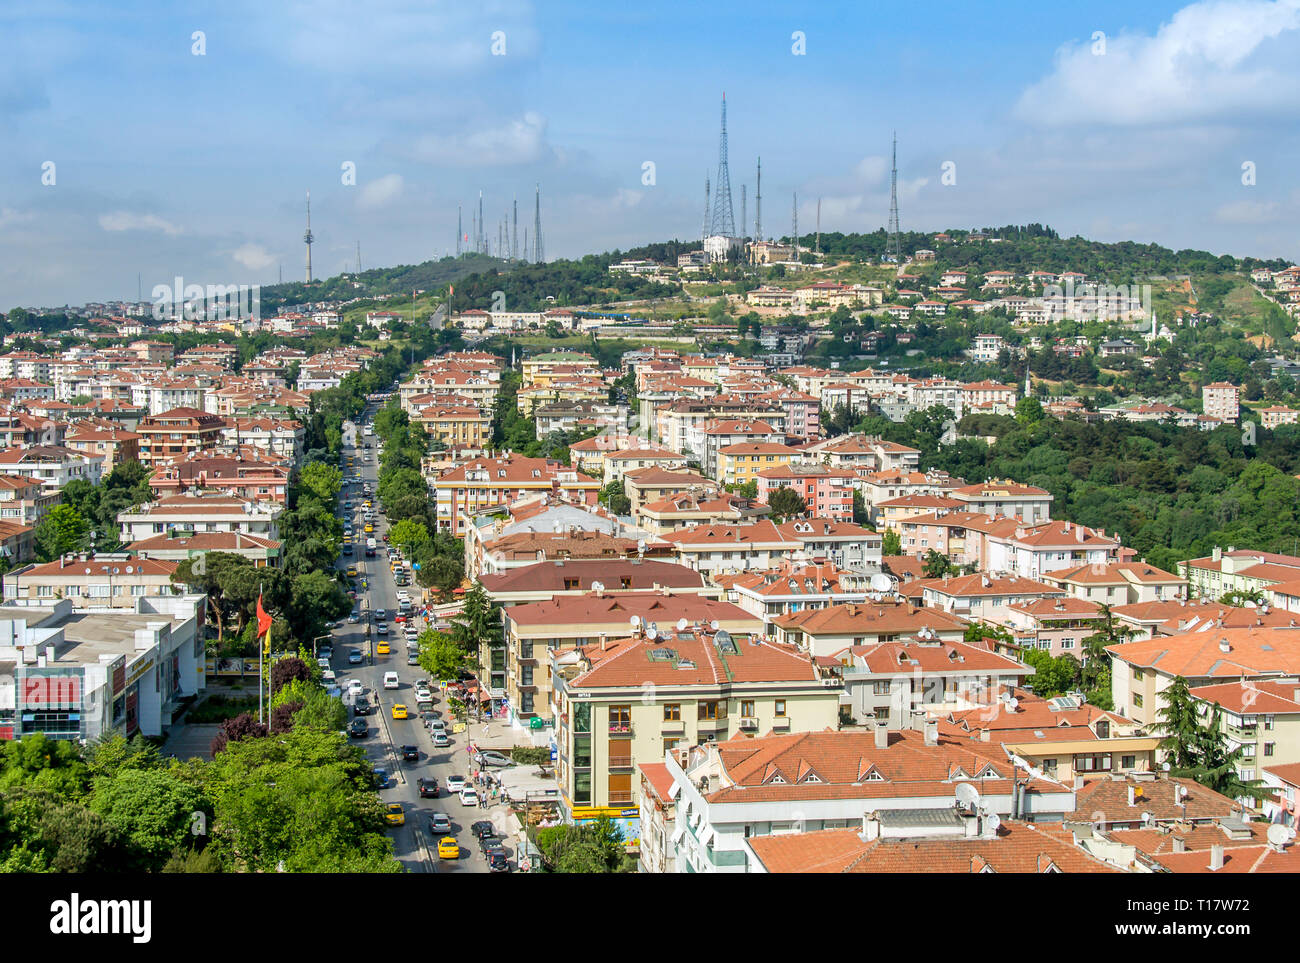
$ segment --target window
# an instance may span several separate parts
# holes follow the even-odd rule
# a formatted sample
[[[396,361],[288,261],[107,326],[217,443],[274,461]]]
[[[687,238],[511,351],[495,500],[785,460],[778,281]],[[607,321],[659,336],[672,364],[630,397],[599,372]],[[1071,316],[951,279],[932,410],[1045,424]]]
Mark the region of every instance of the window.
[[[665,704],[663,716],[664,721],[670,721],[675,722],[681,720],[681,708],[680,704]]]
[[[754,700],[742,700],[740,704],[740,713],[742,717],[753,717],[756,715],[755,710],[755,704]]]
[[[573,763],[575,768],[589,768],[591,765],[591,738],[588,734],[583,736],[575,736],[574,741],[574,759]]]
[[[1043,759],[1043,770],[1046,775],[1054,777],[1057,771],[1057,760],[1054,758]]]
[[[1133,703],[1135,708],[1141,708],[1143,705],[1143,697],[1139,694],[1134,694],[1133,699]]]
[[[1132,672],[1132,677],[1134,681],[1141,681],[1144,677],[1144,672],[1141,668],[1133,667]]]
[[[521,668],[521,685],[526,686],[533,686],[534,667],[531,665],[523,665]]]
[[[873,682],[872,687],[873,695],[880,696],[885,696],[890,694],[892,682],[888,680],[878,681]]]
[[[1109,728],[1110,724],[1108,720],[1099,720],[1096,725],[1096,734],[1099,739],[1104,739],[1109,738]]]
[[[614,733],[623,733],[631,731],[630,705],[615,705],[609,707],[609,732]]]
[[[1274,755],[1275,742],[1264,742],[1264,756],[1268,757]]]
[[[525,692],[521,694],[521,711],[524,713],[532,713],[534,710],[534,696],[532,692]]]
[[[708,700],[697,703],[697,718],[701,720],[717,720],[726,717],[725,704],[717,700]]]
[[[1075,648],[1076,639],[1071,637],[1066,637],[1061,639],[1061,647],[1066,650]]]
[[[1264,717],[1265,722],[1264,727],[1266,731],[1272,731],[1274,728],[1274,718],[1271,714]]]
[[[787,713],[786,710],[786,700],[782,699],[774,700],[774,714],[778,717],[785,717]]]
[[[1136,756],[1132,754],[1122,755],[1121,762],[1121,768],[1125,770],[1130,770],[1136,768]]]

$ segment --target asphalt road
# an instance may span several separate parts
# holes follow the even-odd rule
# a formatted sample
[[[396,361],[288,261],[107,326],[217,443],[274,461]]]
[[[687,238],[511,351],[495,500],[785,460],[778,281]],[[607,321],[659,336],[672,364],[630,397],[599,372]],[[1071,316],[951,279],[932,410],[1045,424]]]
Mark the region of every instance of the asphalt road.
[[[340,568],[357,567],[358,608],[365,599],[370,604],[360,612],[363,621],[334,630],[334,651],[331,662],[340,684],[354,678],[360,680],[372,705],[378,700],[378,707],[364,719],[370,724],[368,737],[353,740],[363,745],[371,764],[387,769],[390,779],[380,796],[386,803],[395,802],[404,806],[405,824],[390,827],[396,857],[412,872],[488,872],[487,865],[470,830],[470,823],[492,818],[491,811],[466,806],[446,792],[446,777],[455,774],[469,779],[473,767],[466,751],[466,733],[451,735],[451,746],[436,750],[416,711],[414,682],[426,674],[419,666],[408,666],[403,624],[393,622],[398,606],[397,587],[389,567],[383,535],[388,527],[381,513],[376,512],[374,534],[378,546],[375,558],[365,558],[361,483],[346,485],[342,500],[355,493],[358,505],[353,518],[354,556],[340,559]],[[357,474],[374,489],[377,481],[378,441],[373,437],[367,439],[357,430],[356,468],[344,468],[345,481]],[[437,839],[429,828],[429,816],[438,810],[449,816],[461,853],[459,860],[440,859],[437,854]],[[441,789],[438,799],[420,799],[416,779],[435,776]],[[386,637],[373,633],[374,611],[386,609],[389,630]],[[420,750],[419,762],[402,762],[400,749],[403,744],[415,744]],[[397,672],[401,683],[396,690],[381,687],[384,673]],[[396,703],[406,704],[412,718],[393,720],[391,707]],[[358,667],[348,663],[348,651],[360,648],[367,661]],[[390,640],[391,655],[373,655],[375,644],[384,637]],[[435,690],[435,712],[444,710],[442,696]],[[371,643],[366,642],[365,629],[372,627]],[[515,855],[507,845],[513,870]],[[369,453],[369,465],[362,460]]]

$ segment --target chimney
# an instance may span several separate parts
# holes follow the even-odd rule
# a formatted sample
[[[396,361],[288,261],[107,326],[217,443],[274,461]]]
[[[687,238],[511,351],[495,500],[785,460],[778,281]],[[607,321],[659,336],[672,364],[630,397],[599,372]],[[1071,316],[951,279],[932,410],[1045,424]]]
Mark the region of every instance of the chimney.
[[[1186,841],[1184,837],[1179,835],[1175,835],[1172,841],[1172,851],[1175,853],[1182,853],[1186,851]]]
[[[937,720],[926,720],[924,723],[924,737],[925,745],[930,746],[936,746],[938,742]]]
[[[1227,638],[1223,636],[1219,643],[1219,650],[1224,653],[1227,653],[1231,651],[1231,647]]]
[[[879,749],[884,749],[888,748],[888,724],[884,721],[877,721],[875,729],[875,747]]]
[[[1222,550],[1219,546],[1215,546],[1212,552],[1212,561],[1217,562],[1221,561],[1222,557]]]
[[[1217,871],[1223,868],[1224,864],[1224,846],[1220,844],[1213,844],[1210,850],[1210,862],[1208,868],[1212,871]]]
[[[979,737],[981,742],[989,742],[991,738],[990,732],[988,728],[984,728],[980,730],[980,735]]]
[[[879,838],[880,834],[880,824],[874,813],[864,813],[863,817],[861,838],[865,842],[871,842]]]
[[[602,632],[600,635],[600,643],[602,652],[607,650],[607,646],[608,640],[606,633]]]
[[[1127,788],[1127,806],[1132,808],[1135,804],[1135,791],[1133,786],[1129,785]]]

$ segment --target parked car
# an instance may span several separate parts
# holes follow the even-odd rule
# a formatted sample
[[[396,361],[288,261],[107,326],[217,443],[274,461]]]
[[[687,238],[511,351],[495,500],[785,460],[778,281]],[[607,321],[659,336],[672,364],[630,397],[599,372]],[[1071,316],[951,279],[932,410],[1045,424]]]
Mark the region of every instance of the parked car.
[[[440,718],[430,720],[429,727],[433,733],[441,732],[445,733],[446,727],[446,721]]]
[[[373,770],[373,777],[376,785],[380,788],[387,786],[389,776],[386,768],[377,766]]]
[[[490,872],[510,872],[510,866],[508,857],[504,849],[497,849],[489,851],[486,855],[489,869]]]
[[[319,645],[317,652],[318,657],[328,659],[332,657],[333,653],[332,645],[328,644]]]
[[[348,663],[351,665],[359,665],[363,663],[364,657],[360,650],[356,649],[350,649],[348,655]]]
[[[474,758],[476,763],[481,767],[508,767],[514,765],[514,761],[500,753],[492,751],[484,751],[476,754]]]
[[[471,833],[477,838],[481,839],[495,834],[495,828],[493,822],[486,820],[480,820],[471,824],[470,829]]]
[[[348,731],[350,736],[356,738],[361,738],[368,735],[369,729],[367,722],[363,719],[354,719],[350,725]]]
[[[409,652],[408,655],[407,664],[412,666],[419,665],[419,657],[418,652]]]
[[[374,709],[364,695],[357,696],[353,706],[354,715],[359,716],[368,716]]]
[[[478,841],[480,852],[485,854],[491,850],[502,848],[502,840],[494,835],[483,836],[479,837]]]
[[[451,775],[446,777],[446,785],[447,791],[451,794],[458,794],[465,788],[466,780],[464,776],[456,775]]]
[[[465,786],[459,793],[460,800],[463,805],[470,806],[477,806],[479,801],[477,792],[472,786]]]
[[[432,735],[432,743],[435,748],[448,748],[451,744],[450,738],[444,731],[435,731]]]

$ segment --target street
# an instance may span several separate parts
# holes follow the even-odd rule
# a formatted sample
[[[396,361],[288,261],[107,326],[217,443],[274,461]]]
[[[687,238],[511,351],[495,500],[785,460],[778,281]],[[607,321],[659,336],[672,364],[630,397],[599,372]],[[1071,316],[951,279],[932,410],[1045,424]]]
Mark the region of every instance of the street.
[[[381,512],[375,511],[373,535],[377,542],[376,557],[366,559],[361,483],[346,484],[340,502],[355,495],[358,507],[352,511],[354,555],[340,559],[340,568],[356,567],[357,606],[363,619],[358,625],[349,623],[333,631],[332,667],[345,691],[349,679],[359,679],[374,710],[364,718],[369,725],[369,735],[352,741],[362,744],[372,765],[384,767],[389,774],[388,785],[379,793],[385,803],[401,803],[405,813],[405,825],[390,827],[396,857],[412,872],[488,872],[487,863],[469,826],[482,819],[496,822],[498,837],[509,835],[504,822],[508,809],[502,805],[495,810],[468,807],[445,790],[448,775],[461,775],[471,786],[473,766],[466,751],[467,732],[451,733],[453,722],[435,685],[435,709],[446,719],[451,746],[435,750],[432,737],[419,721],[413,682],[428,675],[419,666],[408,665],[403,624],[392,621],[398,612],[397,586],[390,570],[383,535],[389,527]],[[363,437],[360,429],[356,430],[355,468],[344,468],[345,483],[357,474],[377,490],[378,437]],[[460,859],[439,859],[436,846],[441,835],[454,835],[460,846]],[[436,776],[440,789],[438,799],[420,799],[416,779]],[[429,829],[429,816],[440,811],[449,816],[453,832],[436,836]],[[374,613],[382,608],[388,614],[388,635],[374,635]],[[412,744],[420,748],[419,762],[403,762],[400,746]],[[384,689],[381,683],[386,672],[396,672],[400,680],[399,689]],[[393,704],[406,704],[411,718],[401,720],[392,719]],[[348,665],[348,652],[358,648],[367,659],[361,666]],[[392,654],[376,655],[373,650],[381,639],[388,639]],[[516,863],[512,845],[506,845],[513,871]],[[365,633],[368,626],[373,630],[368,646]],[[414,583],[408,590],[415,596],[420,590]],[[371,418],[375,409],[371,406],[364,417]],[[414,615],[422,629],[424,618]]]

